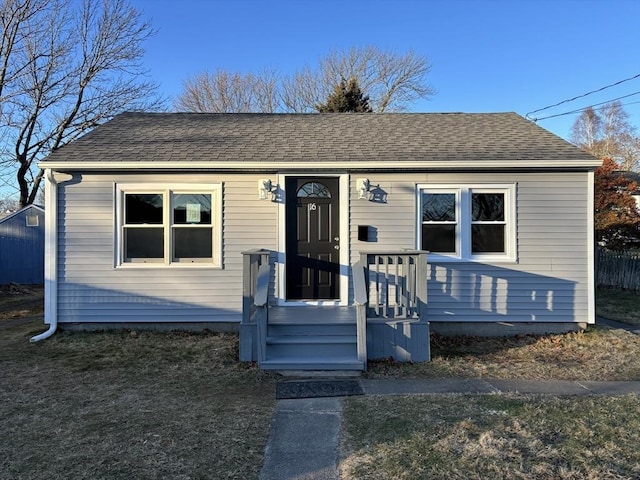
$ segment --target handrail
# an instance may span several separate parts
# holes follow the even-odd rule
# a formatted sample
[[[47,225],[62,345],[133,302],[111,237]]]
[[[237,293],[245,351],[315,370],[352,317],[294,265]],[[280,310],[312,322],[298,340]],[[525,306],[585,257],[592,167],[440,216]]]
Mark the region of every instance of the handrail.
[[[270,251],[263,249],[255,249],[243,252],[243,297],[240,346],[240,361],[258,361],[259,363],[265,359],[266,335],[268,320],[268,299],[270,278],[271,274]]]
[[[366,285],[365,269],[359,261],[352,266],[352,274],[354,289],[354,302],[356,306],[357,334],[357,351],[358,361],[361,362],[365,370],[367,365],[367,351],[366,328],[368,297]]]
[[[366,284],[364,268],[359,260],[353,265],[352,270],[353,279],[354,287],[354,303],[357,305],[364,305],[368,302],[368,298],[366,288]]]
[[[254,305],[257,307],[262,307],[266,306],[268,299],[268,291],[270,276],[270,272],[271,268],[269,263],[265,263],[260,265],[257,276],[256,281],[256,292],[254,298]]]
[[[255,320],[257,327],[257,361],[259,365],[266,359],[266,342],[268,323],[268,291],[271,267],[269,263],[262,263],[259,268],[256,280],[256,292],[254,298],[254,305],[257,307]]]

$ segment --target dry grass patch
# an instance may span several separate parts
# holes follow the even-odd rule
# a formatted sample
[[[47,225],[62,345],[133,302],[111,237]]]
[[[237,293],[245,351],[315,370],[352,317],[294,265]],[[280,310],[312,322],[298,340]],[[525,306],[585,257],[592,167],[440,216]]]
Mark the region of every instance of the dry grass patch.
[[[341,470],[344,480],[419,479],[543,479],[625,479],[640,478],[640,399],[634,395],[619,397],[521,397],[506,395],[452,396],[418,397],[371,397],[346,399],[341,444]]]
[[[0,326],[16,319],[43,314],[44,288],[39,285],[25,285],[9,284],[0,286]]]
[[[3,440],[0,444],[0,479],[94,478],[99,479],[183,479],[206,478],[235,479],[258,478],[275,401],[274,378],[250,365],[237,363],[237,339],[234,335],[162,333],[60,333],[40,344],[29,344],[28,337],[42,330],[42,325],[32,324],[0,331],[0,416],[3,420]]]
[[[425,363],[399,363],[391,361],[369,362],[368,378],[399,377],[421,377],[426,378],[469,377],[538,379],[589,380],[640,380],[640,336],[626,331],[596,327],[592,327],[583,332],[544,336],[528,335],[495,338],[477,337],[444,337],[437,335],[431,336],[432,361]]]

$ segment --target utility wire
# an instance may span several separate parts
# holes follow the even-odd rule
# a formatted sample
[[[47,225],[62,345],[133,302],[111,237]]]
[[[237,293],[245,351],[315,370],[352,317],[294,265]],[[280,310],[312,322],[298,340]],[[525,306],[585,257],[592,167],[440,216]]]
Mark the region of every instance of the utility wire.
[[[633,93],[607,101],[591,105],[574,110],[570,111],[538,118],[532,119],[535,122],[547,119],[581,112],[591,108],[609,103],[618,100],[640,94],[640,91],[638,91]],[[635,102],[631,102],[620,105],[622,106],[627,105],[631,105],[635,104],[640,103],[640,101]]]
[[[543,108],[532,111],[526,114],[525,117],[535,122],[540,119],[533,119],[529,117],[531,114],[546,110],[563,104],[571,102],[577,99],[585,97],[594,93],[600,92],[604,90],[623,83],[640,77],[640,73],[634,76],[627,78],[605,86],[600,88],[572,98],[557,103]]]

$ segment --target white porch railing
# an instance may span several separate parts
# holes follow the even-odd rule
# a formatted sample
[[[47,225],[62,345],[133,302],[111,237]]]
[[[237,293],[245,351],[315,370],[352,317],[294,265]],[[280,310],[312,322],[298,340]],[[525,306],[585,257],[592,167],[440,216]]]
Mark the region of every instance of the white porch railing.
[[[262,249],[257,249],[243,252],[243,301],[242,320],[240,326],[240,338],[239,353],[240,361],[253,361],[262,362],[265,358],[265,352],[268,318],[268,292],[271,273],[270,256],[270,251]]]
[[[429,323],[427,319],[427,252],[404,250],[394,252],[385,251],[360,253],[360,261],[353,266],[354,300],[358,313],[358,352],[368,359],[387,358],[391,357],[398,361],[430,361],[430,342]]]
[[[429,328],[426,316],[427,288],[427,254],[423,251],[397,251],[393,252],[369,252],[360,254],[360,260],[351,267],[354,291],[353,300],[356,318],[356,341],[357,361],[361,368],[366,368],[367,359],[392,357],[399,361],[424,361],[430,359]],[[240,329],[240,361],[256,361],[260,365],[265,362],[264,368],[274,368],[269,362],[277,361],[275,344],[292,344],[292,338],[271,338],[269,358],[267,362],[267,339],[269,324],[269,285],[271,277],[270,251],[260,249],[243,252],[243,314]],[[331,307],[321,307],[326,313],[332,319]],[[332,348],[336,350],[345,337],[340,337]],[[319,335],[326,343],[327,333]],[[331,364],[329,360],[319,363],[324,366]],[[293,360],[288,368],[293,368],[297,365]],[[315,342],[306,336],[305,343]]]
[[[368,305],[367,316],[385,318],[419,318],[426,319],[427,291],[427,252],[417,250],[372,252],[361,253],[359,262],[365,270],[368,298]]]

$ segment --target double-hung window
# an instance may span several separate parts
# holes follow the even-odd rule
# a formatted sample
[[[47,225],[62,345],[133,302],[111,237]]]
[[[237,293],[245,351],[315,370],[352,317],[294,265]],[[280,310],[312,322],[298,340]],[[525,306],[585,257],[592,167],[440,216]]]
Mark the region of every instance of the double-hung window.
[[[418,248],[429,251],[436,258],[465,260],[516,261],[515,216],[515,185],[418,185]]]
[[[117,210],[116,215],[118,219],[117,236],[117,265],[136,264],[177,265],[194,264],[220,266],[221,227],[220,208],[220,185],[185,185],[181,186],[139,185],[124,184],[117,186]]]

